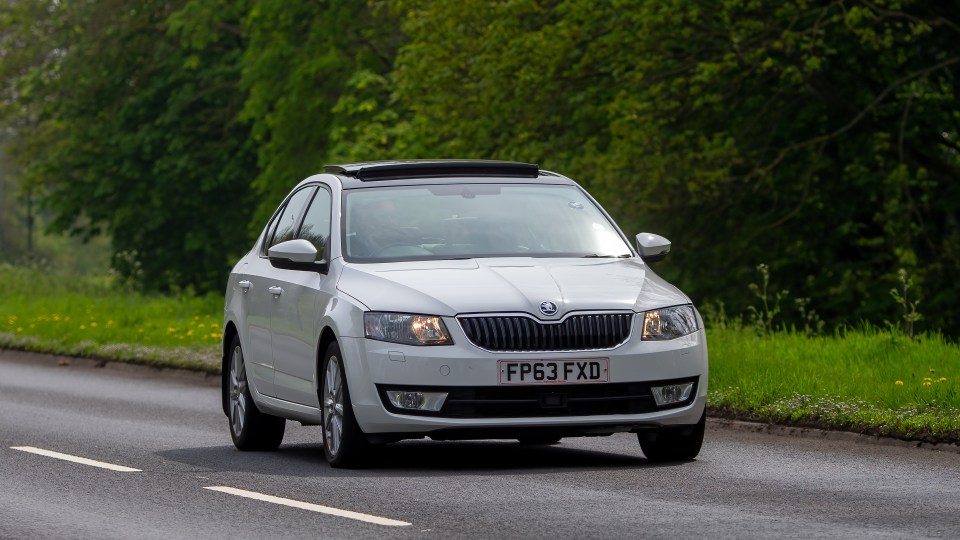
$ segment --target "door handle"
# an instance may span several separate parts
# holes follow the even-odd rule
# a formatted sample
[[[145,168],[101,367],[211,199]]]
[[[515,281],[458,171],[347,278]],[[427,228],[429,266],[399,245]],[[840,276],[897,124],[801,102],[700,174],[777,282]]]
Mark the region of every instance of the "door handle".
[[[248,292],[252,285],[252,283],[248,280],[242,280],[238,282],[239,287],[243,290],[244,293]]]
[[[278,286],[272,286],[268,288],[268,291],[272,294],[276,296],[280,296],[283,292],[282,288]]]

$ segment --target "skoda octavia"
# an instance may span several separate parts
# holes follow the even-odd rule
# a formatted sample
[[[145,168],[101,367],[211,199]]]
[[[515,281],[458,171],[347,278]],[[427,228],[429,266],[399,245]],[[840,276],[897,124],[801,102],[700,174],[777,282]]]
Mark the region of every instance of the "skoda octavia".
[[[704,434],[708,360],[702,319],[686,295],[656,275],[648,264],[666,256],[671,244],[658,234],[638,233],[634,246],[590,195],[573,180],[526,163],[484,161],[394,161],[331,166],[299,183],[279,206],[250,251],[233,267],[225,295],[222,402],[234,444],[241,450],[271,450],[281,445],[286,419],[321,426],[323,453],[334,467],[355,466],[376,456],[375,447],[405,439],[515,439],[524,444],[553,444],[565,437],[636,433],[644,456],[653,461],[694,459],[700,451]]]

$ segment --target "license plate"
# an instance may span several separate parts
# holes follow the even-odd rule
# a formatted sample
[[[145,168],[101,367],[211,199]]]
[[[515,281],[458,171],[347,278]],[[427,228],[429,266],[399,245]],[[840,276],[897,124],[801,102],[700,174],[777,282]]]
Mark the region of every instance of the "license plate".
[[[504,360],[498,360],[499,376],[499,384],[503,385],[516,384],[560,384],[583,383],[606,383],[609,379],[608,358],[581,360],[574,359],[566,360],[530,360],[526,361]]]

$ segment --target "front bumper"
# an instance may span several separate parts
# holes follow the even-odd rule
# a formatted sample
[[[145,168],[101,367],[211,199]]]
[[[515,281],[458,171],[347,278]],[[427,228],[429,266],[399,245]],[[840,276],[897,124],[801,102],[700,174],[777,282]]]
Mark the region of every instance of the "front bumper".
[[[623,431],[636,431],[652,427],[695,424],[700,420],[706,404],[708,367],[706,344],[703,331],[671,341],[649,342],[633,338],[614,350],[549,353],[491,353],[472,346],[461,336],[453,335],[456,345],[424,347],[408,346],[359,338],[341,338],[340,343],[355,416],[362,430],[368,434],[394,434],[399,437],[421,434],[440,438],[511,437],[524,430],[551,430],[563,436],[613,433]],[[661,409],[635,404],[626,408],[608,407],[544,411],[531,405],[515,413],[499,408],[463,411],[448,416],[405,413],[388,409],[382,398],[382,390],[388,387],[409,389],[439,387],[460,391],[461,396],[478,390],[485,395],[499,394],[497,360],[512,359],[518,360],[541,359],[545,360],[607,358],[609,362],[609,383],[590,386],[623,386],[641,394],[650,383],[680,380],[696,380],[695,395],[683,406]],[[538,391],[575,395],[574,385],[555,385],[548,388],[543,386],[527,387],[535,396]]]

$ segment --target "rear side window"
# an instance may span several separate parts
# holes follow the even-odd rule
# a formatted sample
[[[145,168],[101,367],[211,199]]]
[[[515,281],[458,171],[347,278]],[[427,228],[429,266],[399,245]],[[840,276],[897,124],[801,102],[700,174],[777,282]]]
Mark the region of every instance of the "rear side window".
[[[294,239],[297,225],[305,207],[316,187],[311,186],[300,190],[295,193],[290,197],[282,210],[278,215],[274,224],[271,225],[265,248],[271,247],[288,240]]]

